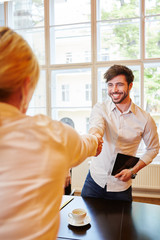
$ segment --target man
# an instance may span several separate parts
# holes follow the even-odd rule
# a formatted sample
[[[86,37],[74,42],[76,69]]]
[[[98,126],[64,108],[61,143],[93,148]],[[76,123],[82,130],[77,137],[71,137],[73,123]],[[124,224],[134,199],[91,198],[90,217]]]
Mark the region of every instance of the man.
[[[81,193],[82,197],[97,197],[109,199],[132,201],[132,195],[131,180],[138,172],[141,169],[150,163],[155,158],[159,151],[159,140],[156,125],[150,114],[146,112],[133,103],[130,97],[130,92],[132,88],[134,77],[132,71],[125,66],[119,65],[114,65],[103,75],[108,85],[108,94],[111,100],[107,100],[101,104],[97,103],[93,108],[90,119],[90,128],[89,132],[99,137],[103,137],[103,148],[101,153],[97,158],[93,158],[91,163],[90,170],[88,174]],[[135,166],[131,169],[124,169],[113,177],[111,174],[117,154],[118,153],[135,156],[140,143],[143,138],[146,148],[146,150],[144,154]]]

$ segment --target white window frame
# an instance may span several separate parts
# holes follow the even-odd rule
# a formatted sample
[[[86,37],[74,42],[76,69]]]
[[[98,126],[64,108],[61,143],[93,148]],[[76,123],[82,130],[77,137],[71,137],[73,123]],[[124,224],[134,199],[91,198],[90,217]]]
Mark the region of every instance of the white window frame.
[[[70,64],[50,64],[50,13],[49,9],[50,5],[49,0],[44,0],[44,10],[45,22],[44,26],[45,30],[45,64],[40,67],[46,72],[46,84],[47,106],[47,114],[51,117],[51,96],[52,94],[50,90],[51,78],[51,71],[56,70],[64,69],[83,68],[90,68],[92,77],[92,106],[94,106],[98,100],[98,69],[103,67],[107,68],[114,64],[121,64],[133,66],[140,66],[141,71],[140,94],[140,106],[144,109],[144,64],[149,63],[160,63],[160,58],[148,59],[145,58],[145,4],[145,0],[140,0],[140,55],[140,59],[134,60],[120,61],[122,60],[116,61],[97,61],[97,40],[98,42],[97,33],[97,16],[98,12],[97,9],[99,5],[99,0],[91,0],[91,61],[82,63],[74,63],[70,62]],[[5,25],[7,26],[9,21],[8,6],[8,2],[4,2],[4,9]],[[160,155],[157,158],[160,164]],[[54,8],[54,3],[53,6]]]

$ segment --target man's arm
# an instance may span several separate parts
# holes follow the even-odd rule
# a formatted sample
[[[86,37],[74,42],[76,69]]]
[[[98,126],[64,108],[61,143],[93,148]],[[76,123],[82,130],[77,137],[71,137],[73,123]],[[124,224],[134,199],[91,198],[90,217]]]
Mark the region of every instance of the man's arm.
[[[148,115],[148,119],[143,134],[143,139],[146,146],[146,150],[144,154],[135,166],[131,169],[125,169],[123,170],[119,173],[115,175],[115,177],[122,181],[127,181],[131,178],[132,174],[136,174],[136,173],[147,165],[151,163],[154,158],[155,158],[159,151],[159,141],[157,129],[156,125],[154,121],[150,115]]]
[[[105,124],[105,119],[103,117],[103,113],[102,115],[103,110],[102,105],[98,103],[93,107],[89,121],[90,126],[89,133],[92,134],[103,137],[106,125],[105,127],[106,122]],[[96,134],[100,134],[98,135]]]
[[[144,142],[146,146],[146,149],[143,155],[142,157],[141,155],[141,160],[146,163],[146,165],[150,164],[157,155],[159,152],[160,147],[159,142],[159,138],[157,130],[157,127],[154,120],[153,119],[149,114],[148,116],[147,123],[144,130],[143,137]]]
[[[89,133],[94,135],[98,135],[97,134],[101,136],[102,138],[102,132],[98,129],[99,128],[93,127],[89,129]]]

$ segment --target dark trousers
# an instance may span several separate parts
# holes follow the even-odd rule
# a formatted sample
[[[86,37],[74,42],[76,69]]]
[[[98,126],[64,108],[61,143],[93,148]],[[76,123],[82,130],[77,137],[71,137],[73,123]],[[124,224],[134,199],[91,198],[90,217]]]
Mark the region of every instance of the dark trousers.
[[[107,192],[107,185],[103,188],[98,185],[93,179],[90,174],[90,172],[89,172],[86,178],[81,194],[82,197],[86,197],[101,198],[113,200],[122,200],[131,202],[132,200],[132,187],[129,187],[127,190],[119,192]]]
[[[70,195],[71,193],[71,184],[69,184],[66,188],[65,186],[64,193],[66,195]]]

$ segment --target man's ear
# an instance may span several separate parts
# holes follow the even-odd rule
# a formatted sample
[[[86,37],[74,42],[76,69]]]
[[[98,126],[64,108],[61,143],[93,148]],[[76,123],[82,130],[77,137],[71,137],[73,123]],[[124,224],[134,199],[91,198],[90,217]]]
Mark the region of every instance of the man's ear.
[[[132,81],[129,85],[129,90],[131,90],[133,86],[133,82]]]

